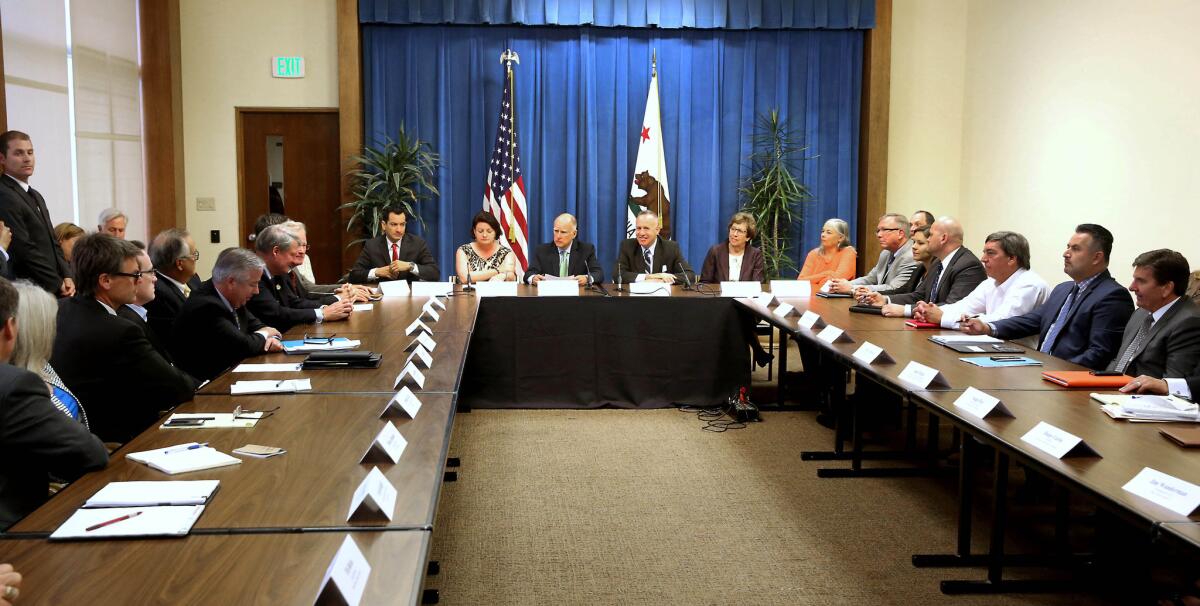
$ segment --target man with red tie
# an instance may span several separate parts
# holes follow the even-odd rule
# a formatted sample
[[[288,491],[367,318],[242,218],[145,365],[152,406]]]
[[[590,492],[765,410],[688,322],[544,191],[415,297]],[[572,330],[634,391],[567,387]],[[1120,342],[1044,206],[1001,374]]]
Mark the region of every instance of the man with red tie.
[[[12,232],[12,241],[5,254],[9,265],[7,269],[15,279],[28,279],[48,291],[61,297],[73,296],[75,289],[69,266],[53,233],[53,225],[44,198],[28,182],[34,171],[35,161],[33,146],[29,135],[18,131],[7,131],[0,135],[0,161],[5,173],[0,179],[0,219]]]
[[[408,281],[437,281],[440,276],[440,270],[425,241],[418,236],[406,233],[406,212],[401,207],[389,207],[384,213],[379,236],[365,242],[361,253],[349,275],[349,282],[358,283],[404,279]]]

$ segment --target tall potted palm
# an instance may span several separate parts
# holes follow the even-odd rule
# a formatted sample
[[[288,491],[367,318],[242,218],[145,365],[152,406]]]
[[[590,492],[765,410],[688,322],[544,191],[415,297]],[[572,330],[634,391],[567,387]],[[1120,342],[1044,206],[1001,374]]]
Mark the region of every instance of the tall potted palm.
[[[424,228],[424,223],[419,213],[420,202],[438,196],[439,192],[433,181],[434,175],[440,164],[440,156],[432,150],[428,142],[410,136],[402,124],[395,140],[388,137],[380,147],[365,146],[362,154],[349,158],[355,168],[349,172],[353,199],[338,208],[352,211],[346,229],[351,232],[357,231],[358,237],[356,243],[378,236],[384,209],[397,204],[405,209],[405,216],[416,219]]]
[[[801,144],[784,119],[782,121],[776,108],[758,117],[751,140],[753,150],[749,157],[750,173],[739,188],[743,203],[742,210],[751,214],[756,219],[758,244],[763,253],[767,279],[795,274],[798,266],[789,254],[793,224],[798,229],[803,227],[803,215],[799,206],[814,199],[809,190],[800,180],[801,171],[796,164],[807,147]]]

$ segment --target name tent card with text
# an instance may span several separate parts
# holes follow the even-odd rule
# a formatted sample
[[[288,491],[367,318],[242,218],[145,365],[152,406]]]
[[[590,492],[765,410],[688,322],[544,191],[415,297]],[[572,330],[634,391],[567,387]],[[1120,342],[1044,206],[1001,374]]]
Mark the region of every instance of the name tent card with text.
[[[406,360],[406,364],[414,361],[414,358],[422,364],[425,369],[430,369],[432,362],[432,358],[425,348],[418,344],[413,350]]]
[[[1043,421],[1038,424],[1021,438],[1021,440],[1058,459],[1068,456],[1100,456],[1097,452],[1084,442],[1080,437],[1076,436]]]
[[[388,460],[393,464],[397,463],[408,443],[391,422],[386,423],[359,462],[366,462]]]
[[[765,307],[770,307],[775,301],[775,295],[770,292],[762,292],[754,297],[755,301],[759,304]]]
[[[756,297],[762,293],[762,287],[761,283],[752,281],[722,281],[720,285],[722,297],[728,297],[743,298]]]
[[[838,342],[851,343],[855,341],[848,335],[842,329],[832,325],[827,325],[817,336],[818,339],[831,344]]]
[[[894,359],[881,347],[866,341],[854,352],[853,357],[858,360],[866,364],[871,364],[876,362],[883,363],[894,363]]]
[[[397,494],[396,489],[377,467],[373,467],[356,490],[352,499],[347,521],[391,521]]]
[[[396,378],[393,388],[398,388],[403,384],[414,385],[418,388],[423,388],[425,378],[423,373],[412,362],[408,362]]]
[[[794,314],[796,309],[792,305],[781,301],[777,307],[772,312],[776,317],[784,318]]]
[[[407,386],[403,386],[391,399],[381,415],[381,417],[390,413],[397,413],[410,419],[414,419],[421,407],[421,402]]]
[[[770,283],[771,292],[778,298],[810,298],[812,289],[811,282],[804,280],[771,280]]]
[[[413,282],[411,288],[412,296],[417,297],[430,297],[445,296],[449,294],[453,291],[453,283],[448,282]]]
[[[949,384],[945,377],[937,369],[923,365],[912,360],[900,374],[898,378],[903,381],[910,383],[924,389],[934,385],[945,387],[949,387]]]
[[[1145,466],[1136,476],[1123,486],[1123,489],[1183,516],[1188,516],[1200,506],[1200,486],[1199,486]]]
[[[999,399],[973,387],[969,387],[954,403],[955,406],[976,417],[983,418],[993,414],[1011,417],[1015,416],[1003,404]]]
[[[428,319],[435,323],[440,320],[440,314],[427,302],[422,308],[422,312],[418,319]]]
[[[405,335],[410,335],[419,330],[432,334],[432,330],[419,318],[413,321],[405,330]]]
[[[385,298],[390,297],[406,297],[410,296],[410,290],[409,283],[405,280],[388,280],[379,283],[381,293]]]
[[[826,325],[819,315],[811,311],[806,311],[801,317],[798,324],[802,327],[810,329],[822,328]]]
[[[477,296],[482,297],[487,297],[502,296],[513,297],[517,296],[517,283],[511,281],[497,282],[483,281],[475,284]]]
[[[577,281],[569,279],[565,280],[555,279],[543,279],[538,281],[536,288],[538,297],[560,297],[565,296],[574,297],[579,296],[579,287]]]
[[[319,589],[315,604],[344,604],[348,606],[359,606],[371,571],[371,566],[348,533],[327,569]]]

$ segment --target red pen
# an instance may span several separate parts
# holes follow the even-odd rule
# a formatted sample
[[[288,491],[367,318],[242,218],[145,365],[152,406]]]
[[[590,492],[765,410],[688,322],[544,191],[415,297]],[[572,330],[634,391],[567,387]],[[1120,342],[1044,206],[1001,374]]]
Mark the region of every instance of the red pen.
[[[136,517],[142,514],[144,511],[137,511],[132,513],[87,527],[84,531],[88,532],[93,531],[125,520]]]

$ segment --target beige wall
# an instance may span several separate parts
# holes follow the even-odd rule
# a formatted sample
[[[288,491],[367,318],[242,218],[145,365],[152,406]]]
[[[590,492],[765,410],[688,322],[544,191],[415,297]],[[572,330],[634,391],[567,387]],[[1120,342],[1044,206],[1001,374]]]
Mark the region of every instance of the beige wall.
[[[235,125],[235,107],[337,107],[336,0],[182,0],[181,9],[182,88],[185,155],[185,191],[187,224],[201,252],[200,272],[206,278],[218,251],[238,244],[239,225]],[[304,56],[307,76],[302,79],[272,79],[270,58],[277,55]],[[196,211],[197,197],[214,197],[216,212]],[[209,230],[221,229],[221,244],[209,244]]]

